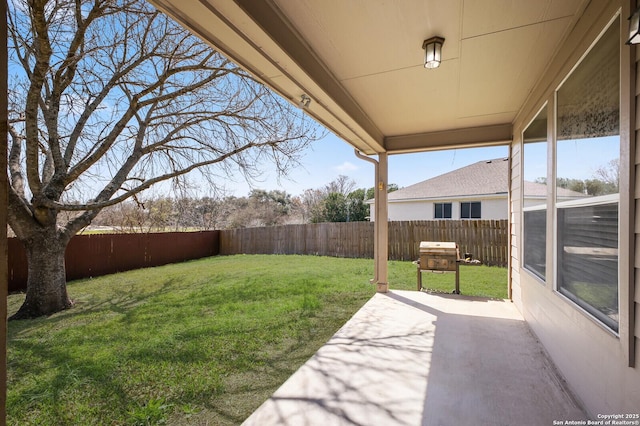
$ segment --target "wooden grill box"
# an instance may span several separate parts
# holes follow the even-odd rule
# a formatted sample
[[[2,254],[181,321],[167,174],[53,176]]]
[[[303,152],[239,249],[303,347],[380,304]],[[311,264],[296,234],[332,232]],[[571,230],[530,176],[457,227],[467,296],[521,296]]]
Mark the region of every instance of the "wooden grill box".
[[[459,258],[459,254],[457,244],[454,242],[438,242],[422,241],[419,246],[420,258],[419,267],[423,270],[444,271],[457,272],[457,261]]]
[[[417,290],[422,291],[422,271],[443,272],[455,272],[455,288],[453,291],[454,294],[460,294],[459,283],[459,273],[458,260],[460,259],[458,245],[454,242],[436,242],[422,241],[419,246],[420,258],[417,267]]]

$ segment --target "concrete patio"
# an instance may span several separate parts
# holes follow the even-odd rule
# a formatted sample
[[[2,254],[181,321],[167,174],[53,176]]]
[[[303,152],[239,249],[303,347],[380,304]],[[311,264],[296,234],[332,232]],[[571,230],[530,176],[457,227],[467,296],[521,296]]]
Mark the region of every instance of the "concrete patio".
[[[244,425],[472,425],[553,425],[555,420],[572,420],[587,419],[586,414],[570,393],[543,349],[511,302],[452,295],[439,295],[407,291],[393,291],[386,294],[378,293],[266,402],[245,421]]]

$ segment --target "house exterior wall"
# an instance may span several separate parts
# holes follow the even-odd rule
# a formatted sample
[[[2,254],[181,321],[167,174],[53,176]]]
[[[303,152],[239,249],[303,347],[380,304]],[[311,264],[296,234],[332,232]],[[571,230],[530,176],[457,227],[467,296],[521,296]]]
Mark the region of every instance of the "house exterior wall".
[[[627,18],[636,7],[629,1],[607,1],[589,2],[584,13],[558,51],[556,58],[547,69],[547,73],[536,87],[514,123],[514,138],[511,148],[511,196],[512,246],[510,275],[513,301],[521,310],[526,321],[544,346],[572,390],[593,419],[597,419],[598,414],[625,413],[637,414],[640,406],[640,369],[636,360],[640,331],[636,313],[640,311],[640,296],[635,289],[635,276],[640,277],[640,257],[629,253],[639,253],[640,215],[635,213],[635,206],[623,200],[635,197],[635,205],[640,205],[640,181],[634,180],[640,164],[635,148],[640,142],[637,129],[631,136],[625,129],[636,121],[631,108],[625,108],[625,95],[638,79],[634,66],[625,67],[625,55],[630,56],[629,47],[624,46],[628,24]],[[622,48],[620,130],[621,145],[620,164],[621,171],[619,229],[619,332],[615,333],[604,326],[583,310],[556,291],[556,267],[554,210],[547,209],[547,248],[546,283],[525,269],[521,264],[523,235],[522,216],[522,132],[544,103],[548,104],[549,134],[553,135],[554,111],[554,92],[619,10],[620,14],[620,44]],[[554,170],[554,144],[549,143],[548,170]]]
[[[388,203],[389,220],[392,221],[415,220],[428,220],[433,219],[434,212],[433,211],[433,203],[419,202],[401,202],[395,203]],[[376,217],[372,215],[372,222]]]
[[[538,199],[523,199],[523,207],[530,207],[537,206],[544,203],[545,202]],[[512,185],[518,185],[517,187],[519,190],[520,184],[521,183],[517,182],[512,182]],[[518,170],[516,175],[519,180],[520,177],[520,171]],[[519,166],[519,161],[515,166]],[[519,151],[517,159],[519,160]]]
[[[400,201],[388,202],[388,216],[390,221],[427,220],[433,220],[435,211],[434,203],[452,203],[452,220],[460,220],[460,202],[473,202],[477,201],[481,202],[481,220],[501,220],[508,219],[508,209],[507,196],[498,198],[482,199],[451,199],[432,201]],[[370,206],[370,220],[375,222],[375,215],[372,203]]]
[[[629,241],[622,241],[627,244],[629,255],[628,282],[628,292],[630,296],[628,302],[629,316],[632,321],[628,337],[630,360],[629,364],[634,365],[636,369],[640,369],[640,284],[640,226],[640,120],[638,116],[640,109],[640,48],[632,47],[630,58],[630,71],[629,88],[623,86],[623,91],[627,90],[634,95],[629,100],[629,134],[630,143],[628,155],[629,161],[629,175],[625,177],[629,187],[627,194],[629,202],[630,231],[626,234]],[[630,11],[636,6],[632,0]]]

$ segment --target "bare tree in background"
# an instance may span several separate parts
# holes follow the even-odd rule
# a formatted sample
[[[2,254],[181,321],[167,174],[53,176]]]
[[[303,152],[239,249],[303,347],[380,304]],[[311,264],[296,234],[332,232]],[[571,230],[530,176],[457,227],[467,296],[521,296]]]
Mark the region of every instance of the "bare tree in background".
[[[73,306],[66,289],[64,254],[70,238],[89,224],[102,208],[121,202],[160,182],[178,179],[196,169],[209,179],[211,185],[222,185],[230,172],[240,169],[249,180],[259,173],[255,166],[270,161],[278,172],[285,172],[296,163],[298,153],[315,138],[316,125],[302,116],[301,112],[273,94],[204,43],[141,0],[14,0],[8,3],[10,73],[9,224],[26,248],[29,265],[28,287],[25,302],[12,319],[35,317],[50,314]],[[74,212],[63,221],[61,212]]]
[[[608,194],[615,193],[619,193],[620,171],[620,158],[616,158],[611,160],[605,165],[597,169],[594,173],[595,179],[596,179],[602,182],[603,192]]]
[[[345,197],[350,193],[356,188],[356,182],[352,179],[347,176],[343,175],[339,175],[337,178],[325,186],[325,192],[328,194],[333,193],[337,193],[342,195]]]

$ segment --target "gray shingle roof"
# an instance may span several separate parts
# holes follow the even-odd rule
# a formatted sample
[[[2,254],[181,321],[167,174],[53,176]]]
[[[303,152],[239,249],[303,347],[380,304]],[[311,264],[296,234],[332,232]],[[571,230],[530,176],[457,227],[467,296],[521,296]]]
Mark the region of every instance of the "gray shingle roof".
[[[508,194],[508,171],[509,163],[507,158],[498,158],[500,159],[484,160],[406,187],[388,194],[388,201],[420,199],[459,197],[479,197],[500,194]],[[546,185],[532,182],[524,181],[524,188],[526,196],[535,197],[546,197]],[[583,195],[574,191],[558,188],[558,195],[562,197],[578,197]]]
[[[478,196],[492,194],[506,194],[508,190],[508,162],[506,158],[480,161],[464,167],[406,187],[388,194],[388,201],[399,200],[452,197],[459,196]]]

